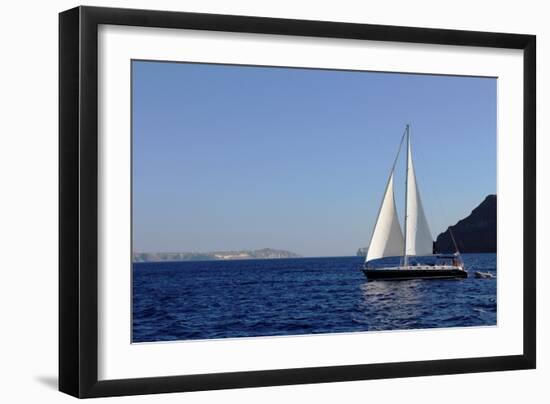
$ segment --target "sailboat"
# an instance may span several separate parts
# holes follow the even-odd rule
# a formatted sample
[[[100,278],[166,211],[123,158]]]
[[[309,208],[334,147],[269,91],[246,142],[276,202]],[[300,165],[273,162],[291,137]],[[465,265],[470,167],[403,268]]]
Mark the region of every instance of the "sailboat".
[[[362,270],[369,280],[418,279],[466,278],[468,275],[455,242],[456,253],[443,255],[433,254],[433,241],[421,200],[413,163],[410,137],[410,125],[407,124],[399,145],[398,151],[392,166],[369,245],[367,255]],[[394,172],[405,138],[407,151],[405,194],[404,236],[398,218],[394,194]],[[374,260],[392,257],[399,258],[399,264],[394,266],[377,267],[371,264]],[[430,263],[422,263],[421,258],[430,257]]]

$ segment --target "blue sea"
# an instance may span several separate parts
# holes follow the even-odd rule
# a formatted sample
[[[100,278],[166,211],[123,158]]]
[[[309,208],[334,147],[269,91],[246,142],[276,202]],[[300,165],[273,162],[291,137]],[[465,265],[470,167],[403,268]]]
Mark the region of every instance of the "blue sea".
[[[479,326],[495,325],[497,308],[496,297],[496,279],[474,279],[474,271],[488,272],[496,276],[496,254],[462,254],[470,277],[466,279],[382,281],[368,281],[360,270],[364,258],[352,257],[223,261],[133,263],[133,342],[142,342],[307,334]]]

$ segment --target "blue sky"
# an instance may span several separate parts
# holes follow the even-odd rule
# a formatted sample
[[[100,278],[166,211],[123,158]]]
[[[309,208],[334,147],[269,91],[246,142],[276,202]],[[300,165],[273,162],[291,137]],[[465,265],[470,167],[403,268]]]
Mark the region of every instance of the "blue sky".
[[[411,123],[413,155],[418,183],[433,237],[468,214],[488,194],[496,192],[496,78],[485,78],[199,64],[133,61],[133,249],[137,252],[254,249],[267,247],[285,249],[307,256],[335,256],[354,255],[357,249],[368,244],[391,165],[406,123]],[[396,198],[399,211],[403,209],[404,187],[404,162],[401,158],[396,179]]]

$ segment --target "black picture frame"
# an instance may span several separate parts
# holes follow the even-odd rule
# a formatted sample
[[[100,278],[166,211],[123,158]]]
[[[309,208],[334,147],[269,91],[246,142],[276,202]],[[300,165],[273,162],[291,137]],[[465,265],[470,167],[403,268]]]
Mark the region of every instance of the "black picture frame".
[[[536,36],[528,35],[403,27],[302,20],[110,8],[78,7],[59,14],[59,322],[59,390],[79,398],[284,385],[480,372],[535,368],[536,364],[536,132]],[[98,139],[98,28],[100,24],[218,31],[351,39],[518,49],[523,50],[524,69],[523,86],[523,142],[524,147],[523,174],[523,221],[523,355],[457,359],[255,371],[98,381],[98,375]]]

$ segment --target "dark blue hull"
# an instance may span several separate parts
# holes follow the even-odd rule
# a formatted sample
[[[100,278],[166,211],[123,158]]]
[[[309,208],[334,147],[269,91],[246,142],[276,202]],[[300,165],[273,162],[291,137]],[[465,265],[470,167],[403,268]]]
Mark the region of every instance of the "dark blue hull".
[[[399,280],[422,279],[442,279],[463,278],[467,278],[468,274],[466,271],[458,269],[427,269],[429,270],[421,269],[390,270],[378,269],[363,269],[363,272],[369,280]]]

